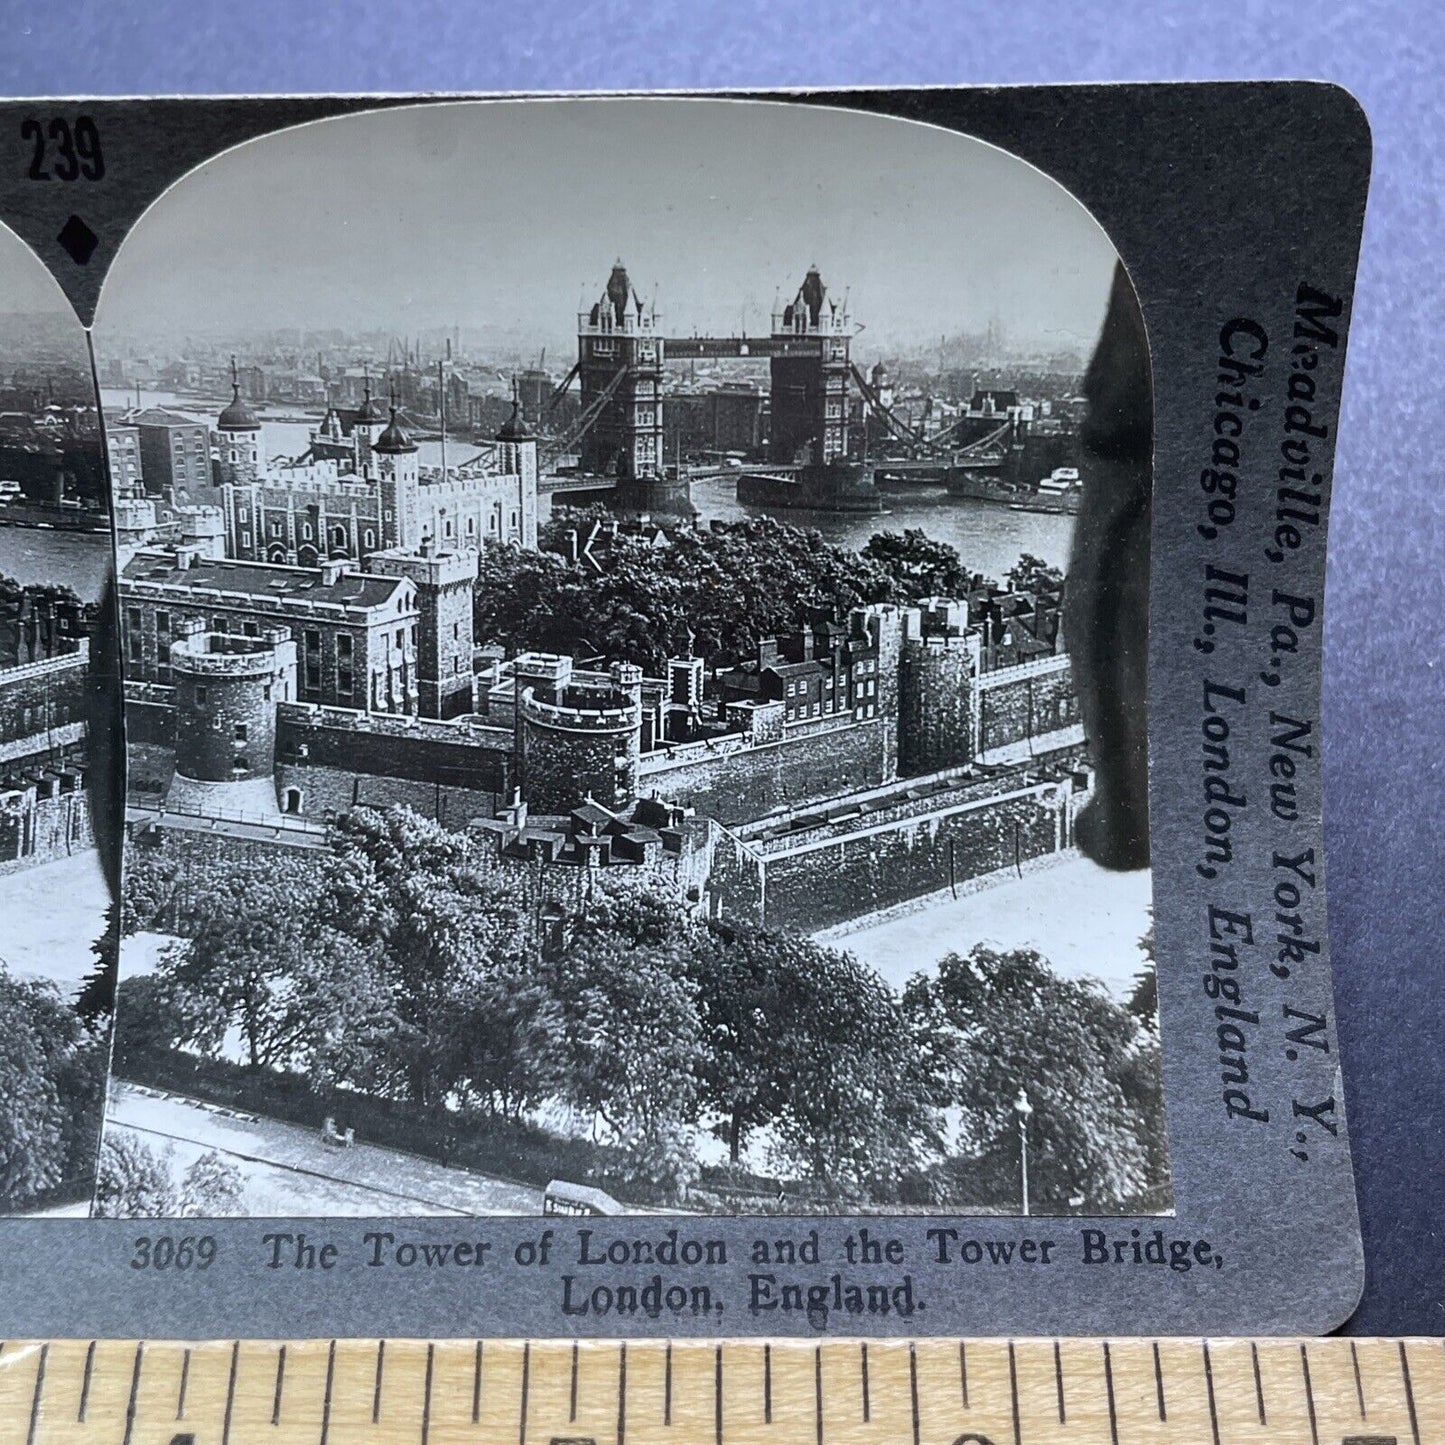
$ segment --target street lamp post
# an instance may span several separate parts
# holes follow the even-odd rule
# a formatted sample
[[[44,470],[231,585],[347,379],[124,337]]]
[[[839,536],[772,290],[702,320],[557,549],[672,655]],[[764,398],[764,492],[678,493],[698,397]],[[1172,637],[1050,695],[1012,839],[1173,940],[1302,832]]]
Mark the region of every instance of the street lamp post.
[[[1021,1180],[1022,1216],[1030,1215],[1027,1124],[1034,1108],[1022,1086],[1012,1104],[1018,1116],[1019,1128]]]

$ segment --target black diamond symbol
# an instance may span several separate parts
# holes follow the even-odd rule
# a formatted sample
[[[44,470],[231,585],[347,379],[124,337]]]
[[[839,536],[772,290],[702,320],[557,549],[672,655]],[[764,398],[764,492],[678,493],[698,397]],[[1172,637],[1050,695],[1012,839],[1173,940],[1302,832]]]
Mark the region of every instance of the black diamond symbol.
[[[78,265],[84,265],[88,263],[99,243],[99,239],[87,224],[76,215],[72,214],[66,222],[57,237],[59,243]]]

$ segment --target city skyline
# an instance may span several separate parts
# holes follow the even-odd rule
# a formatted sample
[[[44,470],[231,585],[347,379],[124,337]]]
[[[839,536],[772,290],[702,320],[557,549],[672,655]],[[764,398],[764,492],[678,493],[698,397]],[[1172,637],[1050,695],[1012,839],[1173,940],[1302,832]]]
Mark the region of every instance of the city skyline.
[[[584,100],[469,102],[374,112],[316,123],[245,144],[185,177],[144,216],[116,258],[96,314],[100,348],[108,335],[237,336],[278,329],[438,333],[459,326],[511,343],[571,349],[577,308],[599,295],[614,259],[624,260],[642,297],[657,301],[666,334],[766,334],[776,297],[789,301],[809,265],[817,264],[834,295],[848,294],[864,351],[936,344],[940,336],[999,329],[1013,345],[1045,354],[1086,351],[1097,335],[1116,255],[1096,221],[1062,187],[1016,157],[969,137],[890,118],[761,102]]]

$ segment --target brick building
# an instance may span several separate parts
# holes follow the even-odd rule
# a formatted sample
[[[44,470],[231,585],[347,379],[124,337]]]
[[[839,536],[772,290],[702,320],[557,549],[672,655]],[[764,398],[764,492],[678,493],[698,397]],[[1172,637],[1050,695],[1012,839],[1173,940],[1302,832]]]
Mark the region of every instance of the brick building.
[[[126,424],[138,432],[142,478],[148,494],[177,504],[208,502],[214,495],[210,429],[205,423],[171,410],[156,407],[129,414]]]

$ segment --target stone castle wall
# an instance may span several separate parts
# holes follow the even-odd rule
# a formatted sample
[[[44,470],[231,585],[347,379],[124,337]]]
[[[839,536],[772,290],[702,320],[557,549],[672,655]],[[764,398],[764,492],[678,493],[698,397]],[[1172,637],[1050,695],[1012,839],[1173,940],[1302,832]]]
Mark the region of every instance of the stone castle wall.
[[[64,792],[53,786],[49,796],[40,796],[35,787],[19,791],[0,807],[0,875],[8,874],[95,847],[87,790],[82,786]]]
[[[803,806],[838,794],[885,783],[891,779],[893,723],[883,717],[865,722],[787,737],[782,742],[712,755],[691,756],[672,764],[662,752],[646,755],[639,771],[639,793],[688,806],[731,827],[778,808]]]
[[[1081,721],[1076,689],[1067,655],[982,676],[979,689],[979,753],[1054,733]]]
[[[1070,781],[1032,786],[993,798],[952,803],[922,814],[866,816],[855,829],[810,841],[764,857],[766,926],[811,932],[857,918],[1071,846],[1074,803]]]

